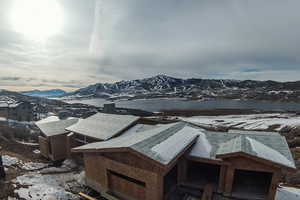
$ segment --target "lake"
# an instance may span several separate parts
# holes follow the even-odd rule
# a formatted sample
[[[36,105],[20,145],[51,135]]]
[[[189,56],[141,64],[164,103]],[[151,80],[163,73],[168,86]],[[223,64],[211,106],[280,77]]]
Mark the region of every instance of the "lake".
[[[300,111],[300,103],[278,102],[267,101],[247,100],[236,100],[218,99],[214,99],[202,101],[198,101],[188,100],[177,98],[173,98],[171,99],[149,99],[129,100],[125,100],[115,101],[117,107],[140,109],[153,112],[162,110],[183,109],[203,109],[201,110],[208,109],[254,109],[266,111]],[[71,100],[66,102],[71,103],[80,103],[103,107],[102,106],[106,103],[112,103],[103,99],[87,99],[83,100]]]

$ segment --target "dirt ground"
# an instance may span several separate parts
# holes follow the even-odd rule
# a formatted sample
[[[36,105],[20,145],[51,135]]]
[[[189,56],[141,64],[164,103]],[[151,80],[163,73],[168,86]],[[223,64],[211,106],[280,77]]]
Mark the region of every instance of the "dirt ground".
[[[43,162],[47,162],[47,160],[43,158],[40,154],[35,154],[33,151],[38,149],[38,147],[31,146],[22,144],[12,141],[6,141],[0,140],[0,145],[2,148],[1,153],[7,155],[8,155],[19,158],[21,160],[26,161]]]
[[[2,155],[8,155],[12,157],[15,157],[22,161],[27,162],[29,162],[50,163],[39,154],[35,154],[33,151],[39,148],[37,147],[36,147],[20,144],[16,142],[12,141],[8,141],[0,140],[1,152]],[[13,191],[14,191],[14,187],[11,183],[11,181],[17,177],[26,173],[26,170],[21,169],[17,167],[10,167],[6,169],[6,176],[5,180],[1,180],[0,183],[0,200],[5,199],[9,196],[14,197],[16,197]]]

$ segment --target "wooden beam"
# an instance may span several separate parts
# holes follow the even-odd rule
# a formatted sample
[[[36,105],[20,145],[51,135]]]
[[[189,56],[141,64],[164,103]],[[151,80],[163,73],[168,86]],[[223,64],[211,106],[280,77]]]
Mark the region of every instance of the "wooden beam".
[[[110,152],[108,153],[113,152],[127,152],[128,150],[128,148],[126,147],[120,147],[116,148],[112,148],[96,149],[77,149],[73,148],[72,147],[71,152],[77,153],[75,152],[82,153],[99,153]]]
[[[212,200],[213,192],[213,185],[211,184],[206,184],[204,188],[204,190],[201,200]]]
[[[230,163],[226,161],[221,160],[217,160],[205,158],[196,157],[188,155],[186,157],[187,159],[192,161],[205,163],[217,165],[230,165]]]
[[[177,172],[178,170],[177,183],[179,184],[186,181],[187,173],[187,160],[183,158],[178,162],[177,168],[178,166]]]
[[[104,193],[101,193],[104,198],[108,200],[119,200],[119,199],[111,195],[106,192],[102,192]]]
[[[279,181],[280,181],[280,178],[279,173],[273,173],[273,174],[270,186],[269,188],[267,200],[274,200],[275,198],[276,193]]]
[[[90,196],[81,192],[80,191],[79,195],[84,198],[90,200],[97,200],[97,199]]]
[[[224,191],[226,182],[226,174],[227,166],[223,165],[222,165],[220,170],[219,179],[218,192],[222,193]]]
[[[152,191],[154,192],[158,192],[157,193],[156,199],[160,200],[164,199],[164,188],[165,190],[164,185],[164,178],[163,176],[159,174],[157,177],[157,182],[156,186],[157,184],[156,190]]]
[[[235,169],[231,166],[230,165],[227,169],[226,176],[224,195],[227,196],[231,196],[233,184],[234,179]]]

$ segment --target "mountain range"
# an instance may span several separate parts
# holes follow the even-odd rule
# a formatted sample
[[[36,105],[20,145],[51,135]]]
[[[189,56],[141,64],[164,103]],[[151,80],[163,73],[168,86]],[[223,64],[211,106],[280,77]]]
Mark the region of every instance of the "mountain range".
[[[48,97],[46,98],[55,97],[59,97],[67,94],[67,92],[63,90],[59,89],[54,89],[50,90],[36,90],[22,91],[21,93],[25,95],[39,97]]]
[[[112,100],[117,99],[137,99],[144,98],[181,97],[191,99],[216,98],[239,99],[273,100],[288,101],[300,101],[300,81],[290,82],[263,81],[247,80],[208,79],[193,78],[187,79],[176,78],[164,75],[159,75],[152,77],[143,79],[131,80],[125,80],[113,83],[98,83],[69,93],[63,94],[64,98],[103,98]]]

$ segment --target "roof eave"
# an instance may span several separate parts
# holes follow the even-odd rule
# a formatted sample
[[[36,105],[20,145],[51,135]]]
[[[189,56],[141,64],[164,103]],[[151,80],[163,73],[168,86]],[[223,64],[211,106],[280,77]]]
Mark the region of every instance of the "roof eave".
[[[125,147],[120,147],[116,148],[106,148],[98,149],[94,148],[88,149],[81,149],[73,148],[72,147],[71,152],[78,153],[99,153],[116,152],[125,152],[129,151],[129,148]]]
[[[268,160],[255,156],[248,154],[244,152],[236,152],[232,153],[222,154],[218,154],[217,153],[216,158],[222,159],[227,158],[239,157],[240,156],[248,158],[253,160],[270,166],[270,165],[276,168],[280,168],[281,169],[283,168],[289,172],[293,172],[297,171],[296,167],[292,167],[282,164],[278,163]]]
[[[80,133],[71,129],[66,128],[64,129],[70,132],[74,132],[73,133],[88,137],[89,137],[96,140],[105,141],[117,136],[120,135],[131,127],[138,123],[139,118],[135,120],[125,127],[116,133],[109,137],[101,137],[103,138],[91,136],[83,133]]]

